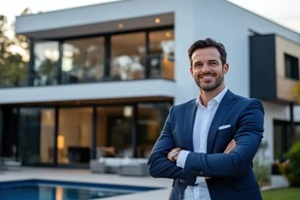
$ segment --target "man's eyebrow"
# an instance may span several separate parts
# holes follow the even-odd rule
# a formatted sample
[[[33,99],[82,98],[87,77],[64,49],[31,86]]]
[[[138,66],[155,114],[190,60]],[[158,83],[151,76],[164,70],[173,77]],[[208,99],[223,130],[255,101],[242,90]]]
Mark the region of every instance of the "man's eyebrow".
[[[216,59],[211,59],[209,60],[207,61],[209,62],[220,62]],[[197,61],[192,64],[194,65],[204,63],[201,61]]]
[[[211,62],[213,61],[216,62],[220,62],[216,59],[211,59],[207,61]]]
[[[203,62],[199,61],[197,61],[193,63],[193,66],[197,64],[201,64]]]

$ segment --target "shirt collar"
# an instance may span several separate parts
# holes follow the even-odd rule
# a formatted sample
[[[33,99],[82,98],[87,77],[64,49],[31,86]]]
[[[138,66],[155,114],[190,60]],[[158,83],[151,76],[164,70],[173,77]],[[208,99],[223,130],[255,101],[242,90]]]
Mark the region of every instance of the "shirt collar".
[[[225,86],[223,90],[216,96],[208,102],[208,106],[210,103],[211,102],[217,102],[215,103],[219,104],[224,96],[228,90],[229,89]],[[196,100],[197,107],[198,106],[203,106],[200,99],[200,95],[199,94]]]

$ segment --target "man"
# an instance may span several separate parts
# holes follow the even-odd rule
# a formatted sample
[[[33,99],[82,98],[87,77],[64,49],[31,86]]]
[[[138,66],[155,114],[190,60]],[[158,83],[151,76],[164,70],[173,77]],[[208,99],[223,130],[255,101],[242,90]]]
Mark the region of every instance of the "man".
[[[264,112],[262,104],[257,99],[250,99],[233,94],[225,85],[224,80],[224,76],[228,72],[229,66],[226,61],[227,54],[223,45],[210,38],[206,39],[197,41],[190,47],[188,51],[190,62],[190,72],[199,88],[200,93],[197,98],[177,106],[171,108],[160,136],[156,142],[150,155],[148,162],[150,174],[154,177],[161,177],[174,179],[173,186],[169,200],[262,200],[259,188],[252,167],[252,160],[258,150],[263,134]]]

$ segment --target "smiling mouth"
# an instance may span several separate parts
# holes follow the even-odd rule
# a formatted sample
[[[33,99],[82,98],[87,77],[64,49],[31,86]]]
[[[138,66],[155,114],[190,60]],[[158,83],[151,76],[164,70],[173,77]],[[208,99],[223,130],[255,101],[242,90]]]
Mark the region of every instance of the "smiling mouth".
[[[214,74],[209,74],[205,75],[201,75],[200,78],[201,79],[210,79],[216,76],[212,75]]]

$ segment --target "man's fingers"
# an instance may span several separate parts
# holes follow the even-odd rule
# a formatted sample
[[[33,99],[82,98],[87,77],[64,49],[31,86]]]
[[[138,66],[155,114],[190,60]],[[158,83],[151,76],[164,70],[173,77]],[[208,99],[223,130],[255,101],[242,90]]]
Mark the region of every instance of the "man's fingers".
[[[236,146],[236,141],[233,139],[227,146],[224,152],[225,153],[230,153]]]
[[[179,148],[175,148],[173,149],[168,153],[167,158],[172,161],[175,162],[175,159],[174,159],[177,155],[178,157],[178,154],[181,149]]]

